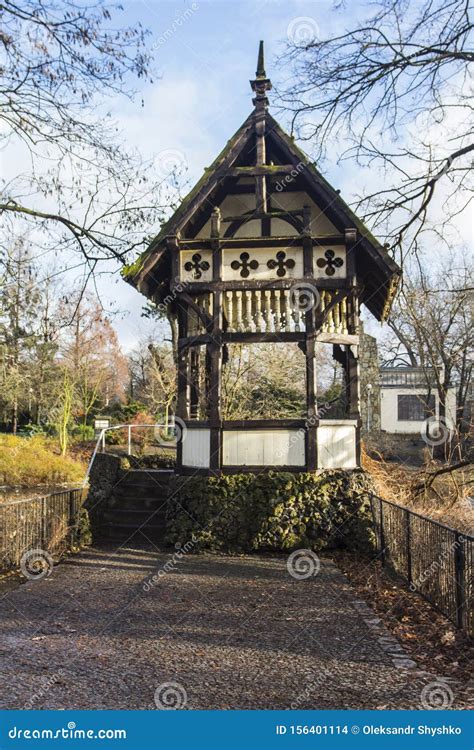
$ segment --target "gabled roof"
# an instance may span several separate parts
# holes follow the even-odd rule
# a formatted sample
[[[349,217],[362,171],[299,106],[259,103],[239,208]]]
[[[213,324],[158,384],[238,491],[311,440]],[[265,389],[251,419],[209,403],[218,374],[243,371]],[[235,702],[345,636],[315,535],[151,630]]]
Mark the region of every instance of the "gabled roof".
[[[163,227],[144,253],[132,264],[123,269],[123,278],[149,296],[163,297],[171,274],[170,251],[167,247],[166,238],[175,235],[181,235],[187,239],[191,238],[185,231],[195,217],[204,211],[210,214],[214,205],[220,205],[226,185],[231,186],[230,170],[245,161],[245,154],[254,148],[257,118],[264,119],[265,136],[268,146],[280,154],[280,163],[299,166],[299,177],[304,189],[342,234],[348,227],[357,229],[358,237],[355,253],[357,272],[364,285],[362,300],[375,317],[381,321],[388,313],[402,272],[386,250],[328,182],[302,150],[263,106],[260,111],[254,110],[232,137],[221,152]],[[271,86],[268,79],[260,77],[264,84],[268,84],[264,92]]]

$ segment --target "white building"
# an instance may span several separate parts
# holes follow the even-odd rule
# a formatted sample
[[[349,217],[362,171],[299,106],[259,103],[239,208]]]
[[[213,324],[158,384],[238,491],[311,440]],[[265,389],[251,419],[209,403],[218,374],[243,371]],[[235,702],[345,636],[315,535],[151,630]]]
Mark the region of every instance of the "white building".
[[[423,368],[410,367],[382,367],[380,371],[380,427],[383,432],[399,434],[419,434],[429,419],[430,425],[435,426],[440,414],[438,393],[434,385],[430,386],[429,382],[434,380]],[[445,420],[448,427],[454,427],[456,420],[456,386],[450,386],[447,398]]]

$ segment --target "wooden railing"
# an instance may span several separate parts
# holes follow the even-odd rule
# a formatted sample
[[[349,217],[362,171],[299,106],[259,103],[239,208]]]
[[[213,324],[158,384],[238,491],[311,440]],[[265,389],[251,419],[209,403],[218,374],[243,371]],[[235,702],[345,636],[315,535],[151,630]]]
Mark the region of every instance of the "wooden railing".
[[[269,333],[287,332],[296,333],[305,331],[305,310],[304,301],[300,308],[295,303],[293,289],[273,289],[253,290],[227,290],[223,292],[223,311],[227,332],[240,332]],[[336,291],[323,290],[319,294],[315,306],[325,318],[321,331],[322,333],[346,335],[355,332],[351,323],[353,316],[349,297],[344,297],[331,307],[330,306]],[[196,311],[191,309],[189,313],[188,326],[188,335],[203,333],[205,328]],[[199,295],[192,300],[208,315],[212,315],[212,306],[211,295]]]

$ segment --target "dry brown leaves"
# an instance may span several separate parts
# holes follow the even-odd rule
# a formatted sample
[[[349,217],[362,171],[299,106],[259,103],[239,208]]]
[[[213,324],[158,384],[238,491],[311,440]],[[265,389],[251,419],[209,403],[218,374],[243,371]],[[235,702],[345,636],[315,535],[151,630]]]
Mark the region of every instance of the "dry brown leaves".
[[[386,569],[382,568],[381,563],[366,557],[359,557],[347,552],[337,552],[334,560],[347,576],[360,595],[374,610],[388,628],[422,669],[435,673],[439,676],[451,677],[466,683],[473,679],[474,645],[464,632],[456,629],[454,625],[430,606],[422,597],[410,591],[403,581]]]

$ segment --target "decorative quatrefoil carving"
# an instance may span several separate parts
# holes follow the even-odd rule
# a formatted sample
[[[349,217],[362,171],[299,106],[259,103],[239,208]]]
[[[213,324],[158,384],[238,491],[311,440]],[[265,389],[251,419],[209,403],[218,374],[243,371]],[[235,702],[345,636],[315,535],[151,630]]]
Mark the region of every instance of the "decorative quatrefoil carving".
[[[277,268],[277,277],[285,277],[287,270],[291,269],[295,267],[295,261],[292,259],[286,259],[286,254],[283,250],[276,253],[276,259],[270,259],[267,263],[267,267],[272,270]]]
[[[322,268],[326,268],[325,273],[330,276],[334,275],[336,268],[340,268],[344,263],[343,259],[339,257],[335,257],[335,252],[331,249],[327,249],[324,254],[324,258],[319,258],[317,261],[317,266],[322,269]]]
[[[199,280],[202,276],[202,272],[209,270],[210,266],[209,262],[202,260],[201,254],[196,253],[192,257],[191,261],[187,261],[184,265],[184,269],[188,272],[193,272],[194,279]]]
[[[256,270],[259,265],[258,261],[254,260],[249,261],[250,255],[246,252],[240,253],[240,261],[236,260],[231,262],[231,268],[234,270],[242,269],[240,271],[240,276],[244,278],[248,277],[250,273],[250,270]]]

